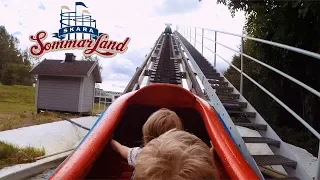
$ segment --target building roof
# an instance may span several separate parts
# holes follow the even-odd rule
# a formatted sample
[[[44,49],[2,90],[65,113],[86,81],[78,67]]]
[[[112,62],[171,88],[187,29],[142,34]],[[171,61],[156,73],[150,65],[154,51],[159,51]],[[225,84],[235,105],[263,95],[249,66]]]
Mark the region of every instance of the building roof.
[[[93,73],[96,83],[101,83],[102,81],[100,72],[99,67],[97,61],[78,61],[66,62],[63,60],[44,59],[43,61],[42,61],[30,71],[31,73],[41,75],[55,76],[76,77],[83,77],[88,76],[92,73]]]

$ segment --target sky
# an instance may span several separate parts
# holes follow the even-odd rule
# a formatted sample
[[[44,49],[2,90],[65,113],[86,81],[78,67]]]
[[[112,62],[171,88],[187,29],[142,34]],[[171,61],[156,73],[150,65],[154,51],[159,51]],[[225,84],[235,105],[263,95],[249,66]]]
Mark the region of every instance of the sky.
[[[100,63],[103,67],[102,72],[102,82],[99,87],[105,90],[122,92],[132,77],[137,67],[141,65],[144,59],[161,33],[165,28],[165,23],[171,23],[174,31],[178,25],[180,33],[186,32],[186,26],[200,27],[241,34],[245,20],[245,16],[243,12],[237,12],[233,19],[227,7],[216,3],[216,0],[203,0],[200,2],[197,0],[115,0],[83,0],[82,2],[89,8],[78,7],[78,11],[85,9],[89,11],[92,16],[97,22],[97,28],[100,32],[107,33],[112,40],[122,41],[129,36],[131,40],[128,45],[128,49],[124,54],[119,54],[112,58],[100,58]],[[57,33],[60,27],[60,12],[61,6],[66,5],[73,11],[76,1],[72,0],[0,0],[0,25],[4,25],[9,33],[17,37],[20,41],[19,48],[24,49],[28,48],[33,44],[29,39],[29,35],[34,35],[41,30],[45,30],[50,34]],[[240,44],[240,38],[231,37],[231,36],[218,33],[217,37],[217,41],[236,50]],[[81,59],[83,52],[78,50],[74,51],[68,50],[67,51],[51,52],[44,55],[41,59],[64,59],[65,53],[70,52],[74,53],[77,59]],[[234,53],[223,47],[217,45],[217,53],[230,62]],[[217,58],[217,71],[222,72],[228,68],[228,64],[219,58]],[[204,56],[213,64],[214,54],[204,47]],[[214,32],[205,30],[204,37],[214,39]],[[211,41],[204,39],[204,45],[209,48],[214,49],[214,45]],[[56,41],[56,39],[49,35],[45,42]],[[201,53],[201,46],[197,43],[196,47]],[[197,29],[195,34],[201,34],[201,30]],[[197,35],[196,39],[200,41],[201,37]],[[191,32],[194,37],[194,27]],[[194,40],[190,41],[194,44]]]

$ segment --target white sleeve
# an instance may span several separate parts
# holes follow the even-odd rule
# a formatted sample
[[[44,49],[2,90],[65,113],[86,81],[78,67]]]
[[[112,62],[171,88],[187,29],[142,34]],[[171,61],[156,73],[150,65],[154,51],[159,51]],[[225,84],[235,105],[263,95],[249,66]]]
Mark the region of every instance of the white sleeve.
[[[141,152],[142,148],[138,147],[133,147],[135,148],[129,148],[127,158],[128,156],[128,164],[131,166],[135,166],[136,162],[136,158],[139,153]]]

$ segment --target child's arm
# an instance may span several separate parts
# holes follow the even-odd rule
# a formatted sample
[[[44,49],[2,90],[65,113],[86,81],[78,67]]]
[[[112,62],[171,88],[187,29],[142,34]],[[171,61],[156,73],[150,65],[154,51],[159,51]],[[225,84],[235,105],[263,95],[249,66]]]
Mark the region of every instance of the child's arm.
[[[116,141],[115,140],[111,140],[111,147],[120,154],[123,158],[127,159],[128,153],[129,148],[123,145],[122,145]]]

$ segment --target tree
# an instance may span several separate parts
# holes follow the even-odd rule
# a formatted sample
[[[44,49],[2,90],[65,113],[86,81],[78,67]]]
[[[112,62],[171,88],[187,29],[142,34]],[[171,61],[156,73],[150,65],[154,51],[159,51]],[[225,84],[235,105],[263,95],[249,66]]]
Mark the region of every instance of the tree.
[[[7,31],[4,26],[0,26],[0,79],[1,83],[8,85],[20,84],[23,85],[32,85],[32,78],[29,72],[31,68],[31,64],[28,57],[26,55],[27,51],[24,52],[19,49],[18,48],[19,44],[19,40],[15,37],[7,32]]]
[[[82,60],[87,61],[93,61],[93,57],[91,55],[89,56],[82,56]]]
[[[31,64],[29,65],[34,66],[36,65],[40,62],[41,58],[42,57],[35,57],[31,56],[28,50],[28,48],[26,48],[23,52],[22,50],[22,55],[24,59],[24,64],[28,65]]]
[[[98,63],[100,73],[101,73],[103,68],[101,64],[100,63],[100,58],[99,60],[98,56],[82,56],[81,60],[88,61],[97,61]]]
[[[237,11],[244,11],[246,15],[246,23],[244,27],[244,33],[250,36],[281,43],[319,53],[320,51],[320,3],[316,1],[303,1],[299,0],[291,1],[258,1],[236,0],[218,0],[218,2],[227,5],[232,15]],[[319,98],[283,77],[267,69],[247,58],[244,58],[244,71],[259,83],[265,87],[297,113],[319,132],[320,128],[320,121],[316,121],[320,116],[320,100]],[[262,61],[288,74],[318,90],[320,89],[320,73],[319,69],[320,61],[312,58],[279,48],[264,44],[246,40],[244,43],[244,52],[249,55]],[[290,142],[305,148],[316,155],[316,147],[311,144],[315,142],[310,134],[292,133],[292,131],[300,132],[304,132],[305,128],[283,108],[270,98],[260,89],[244,78],[244,95],[271,125],[280,135],[285,141]],[[230,67],[225,73],[226,77],[234,84],[239,84],[239,74]],[[233,58],[233,64],[240,64],[238,55]]]
[[[17,69],[15,65],[15,64],[8,63],[3,66],[1,80],[2,84],[7,85],[12,85],[16,84],[17,80],[18,80]]]

